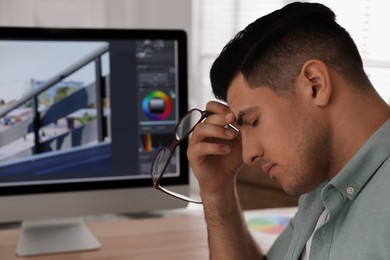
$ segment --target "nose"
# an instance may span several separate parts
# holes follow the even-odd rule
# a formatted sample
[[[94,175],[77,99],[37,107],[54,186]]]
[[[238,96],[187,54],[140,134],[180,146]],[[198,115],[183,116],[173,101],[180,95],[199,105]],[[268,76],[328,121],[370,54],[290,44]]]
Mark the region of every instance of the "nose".
[[[250,165],[255,163],[262,158],[263,154],[263,150],[260,144],[255,141],[255,139],[242,136],[242,154],[243,160],[245,164]]]

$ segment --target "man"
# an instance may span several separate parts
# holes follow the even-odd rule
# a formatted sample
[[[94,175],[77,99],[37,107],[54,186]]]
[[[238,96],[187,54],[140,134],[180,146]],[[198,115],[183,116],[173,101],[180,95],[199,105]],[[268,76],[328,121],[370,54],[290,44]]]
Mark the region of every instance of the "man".
[[[214,63],[210,73],[213,90],[217,98],[227,102],[227,106],[216,102],[209,102],[206,109],[214,113],[197,126],[189,143],[188,156],[192,168],[199,182],[208,230],[211,259],[296,259],[388,259],[390,255],[390,202],[388,198],[390,183],[390,109],[374,89],[363,69],[362,61],[354,42],[346,31],[336,23],[334,13],[323,5],[308,3],[292,3],[252,23],[227,44]],[[243,219],[235,188],[235,177],[242,163],[259,165],[270,179],[280,182],[285,192],[292,195],[301,195],[296,214],[265,257],[251,237]],[[239,133],[226,128],[226,124],[235,124],[240,129]]]

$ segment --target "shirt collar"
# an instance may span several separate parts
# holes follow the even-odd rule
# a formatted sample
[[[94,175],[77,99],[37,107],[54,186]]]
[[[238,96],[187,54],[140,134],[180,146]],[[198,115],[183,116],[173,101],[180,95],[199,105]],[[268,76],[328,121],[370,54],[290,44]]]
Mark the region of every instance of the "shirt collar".
[[[373,176],[383,163],[390,155],[390,118],[372,135],[362,147],[347,164],[329,183],[342,193],[345,198],[349,198],[351,200],[356,196],[369,179]]]

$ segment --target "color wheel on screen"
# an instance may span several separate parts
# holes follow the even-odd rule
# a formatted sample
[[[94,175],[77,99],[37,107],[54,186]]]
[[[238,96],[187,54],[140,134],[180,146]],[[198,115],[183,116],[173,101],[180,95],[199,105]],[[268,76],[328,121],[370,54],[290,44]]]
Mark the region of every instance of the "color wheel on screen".
[[[279,234],[284,230],[288,223],[290,219],[290,218],[282,216],[263,216],[259,217],[253,218],[247,221],[247,226],[248,226],[250,230],[262,233],[275,234]]]
[[[145,115],[151,119],[154,120],[162,120],[166,119],[169,115],[171,111],[172,107],[171,101],[166,93],[162,91],[152,91],[145,96],[142,102],[142,109]]]

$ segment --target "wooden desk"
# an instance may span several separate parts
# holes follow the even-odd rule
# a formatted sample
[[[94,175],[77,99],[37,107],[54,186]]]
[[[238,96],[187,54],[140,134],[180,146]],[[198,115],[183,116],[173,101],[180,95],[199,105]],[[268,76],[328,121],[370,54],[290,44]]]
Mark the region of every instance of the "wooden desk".
[[[184,259],[189,260],[193,259],[200,260],[209,258],[208,251],[206,225],[203,216],[200,214],[184,216],[183,215],[175,216],[153,218],[120,220],[110,220],[102,222],[88,222],[87,226],[102,244],[102,248],[95,251],[87,251],[72,253],[27,257],[18,257],[14,254],[19,234],[19,228],[13,228],[0,230],[0,260],[24,259],[33,260],[49,260],[96,259],[103,260],[108,259],[113,260],[126,259],[145,259],[143,260],[156,259],[163,260]]]
[[[102,248],[95,251],[89,251],[28,257],[16,257],[15,252],[16,246],[20,231],[17,227],[0,229],[0,260],[71,260],[75,259],[112,260],[148,260],[152,259],[165,260],[174,260],[178,259],[195,260],[205,260],[209,259],[207,239],[207,232],[202,210],[186,210],[174,213],[170,212],[163,217],[158,217],[138,219],[125,219],[127,218],[102,220],[86,221],[89,228],[102,244]],[[245,211],[244,216],[247,221],[260,218],[269,217],[273,219],[277,216],[291,218],[295,213],[296,207],[286,207],[284,208],[277,208]],[[266,253],[279,234],[263,232],[258,232],[250,227],[252,234],[264,252]]]

